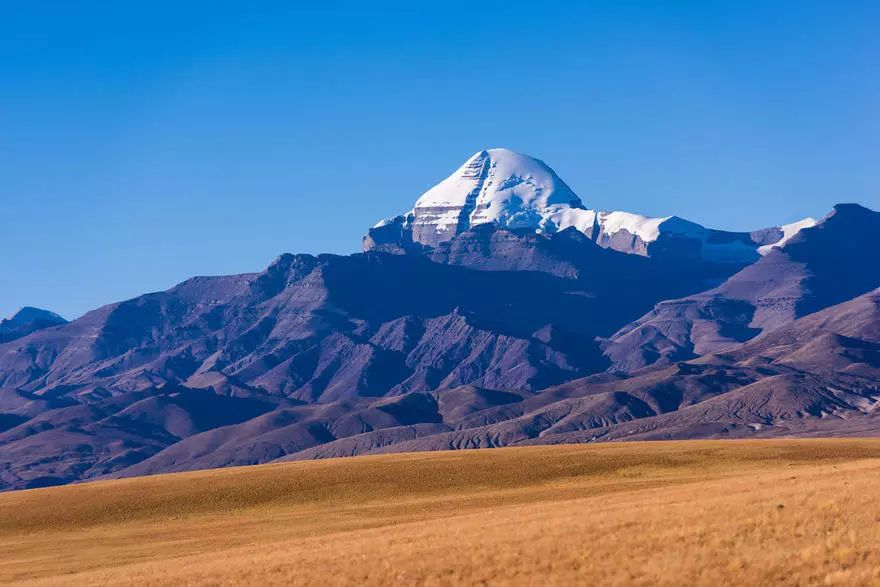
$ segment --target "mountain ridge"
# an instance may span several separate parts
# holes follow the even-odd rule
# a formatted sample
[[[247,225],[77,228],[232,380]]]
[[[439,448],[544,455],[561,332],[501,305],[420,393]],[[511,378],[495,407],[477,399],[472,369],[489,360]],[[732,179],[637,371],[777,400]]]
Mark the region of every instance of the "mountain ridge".
[[[65,324],[67,321],[59,315],[51,311],[30,306],[26,306],[21,308],[12,315],[7,318],[0,320],[0,343],[11,341],[42,329]]]
[[[718,287],[685,298],[661,302],[649,313],[616,333],[603,344],[603,349],[619,371],[635,370],[658,361],[675,361],[709,353],[735,343],[750,339],[764,330],[858,296],[880,284],[880,263],[863,262],[862,252],[880,249],[880,214],[855,204],[839,204],[821,221],[792,235],[783,246],[769,251],[759,260],[731,276]]]
[[[810,218],[778,227],[746,232],[735,232],[711,229],[677,216],[651,218],[624,211],[600,211],[589,209],[562,179],[544,161],[505,149],[490,149],[477,152],[448,177],[424,193],[409,212],[382,220],[371,228],[363,240],[364,250],[382,250],[395,253],[420,252],[450,241],[461,233],[481,224],[493,223],[507,229],[533,230],[547,235],[573,227],[605,248],[647,256],[680,255],[684,253],[719,263],[750,263],[776,245],[793,237],[801,229],[816,222]]]
[[[375,226],[365,239],[365,252],[348,256],[283,254],[260,272],[188,279],[174,287],[98,308],[69,323],[55,321],[0,343],[0,489],[21,489],[92,479],[265,462],[384,452],[490,447],[526,444],[672,438],[880,434],[880,311],[880,265],[870,253],[880,247],[880,214],[855,204],[839,204],[827,217],[742,234],[708,229],[674,216],[654,220],[624,212],[592,212],[545,163],[503,150],[480,151],[406,217]],[[51,322],[49,313],[27,311],[15,323]]]

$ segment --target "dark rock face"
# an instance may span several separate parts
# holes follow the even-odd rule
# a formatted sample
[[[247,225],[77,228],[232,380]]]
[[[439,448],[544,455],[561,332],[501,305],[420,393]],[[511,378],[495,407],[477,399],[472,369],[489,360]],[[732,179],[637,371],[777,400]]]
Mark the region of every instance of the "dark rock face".
[[[42,329],[65,324],[67,321],[60,316],[50,311],[32,307],[24,307],[9,318],[0,320],[0,343],[11,341]]]
[[[878,214],[858,207],[840,205],[827,219],[746,268],[690,255],[639,256],[601,247],[581,231],[570,229],[544,235],[481,224],[434,248],[416,247],[390,230],[387,251],[348,256],[282,255],[262,273],[190,279],[171,289],[100,308],[73,322],[37,330],[0,345],[0,489],[36,487],[94,478],[379,452],[624,439],[807,434],[874,434],[880,431],[874,419],[880,395],[880,290],[880,265],[869,255],[879,243]]]
[[[368,252],[373,251],[394,254],[406,254],[427,252],[430,248],[414,240],[413,231],[408,227],[415,220],[410,216],[397,216],[385,223],[370,229],[363,239],[363,251]]]
[[[598,221],[607,213],[582,210],[595,216],[593,225],[584,227],[580,230],[570,226],[564,230],[578,233],[603,248],[619,252],[675,262],[688,261],[692,263],[707,262],[726,263],[742,266],[755,261],[760,257],[757,249],[762,245],[775,243],[783,236],[779,228],[769,228],[750,233],[725,231],[709,229],[674,216],[660,223],[660,233],[656,240],[648,242],[624,228],[611,232]],[[363,250],[385,252],[395,254],[431,254],[436,250],[442,251],[461,246],[460,242],[464,233],[485,230],[497,230],[499,225],[491,223],[463,227],[453,232],[437,232],[430,228],[416,224],[413,212],[389,219],[370,229],[363,239]],[[518,231],[523,234],[536,232],[532,227]],[[554,232],[546,227],[538,232],[546,235]]]
[[[717,351],[733,344],[751,339],[760,332],[780,326],[800,317],[856,297],[880,285],[880,264],[872,256],[880,245],[880,214],[856,205],[838,205],[823,221],[811,228],[803,229],[782,248],[771,251],[755,263],[744,268],[716,288],[684,298],[660,302],[651,312],[614,334],[603,346],[615,370],[629,372],[652,364],[687,359]]]
[[[484,408],[456,421],[443,420],[452,430],[411,431],[392,440],[387,431],[370,433],[326,443],[283,458],[287,460],[381,452],[392,452],[618,440],[822,435],[827,436],[880,435],[876,408],[880,402],[880,290],[787,324],[723,354],[644,371],[629,377],[603,375],[588,377],[525,396],[520,400]]]
[[[170,383],[232,391],[249,390],[307,401],[326,401],[358,396],[380,396],[468,384],[504,389],[532,390],[605,368],[594,337],[608,335],[664,297],[700,288],[712,271],[682,269],[670,279],[665,265],[599,248],[574,230],[548,237],[497,230],[488,225],[464,234],[452,246],[424,255],[361,254],[349,257],[284,255],[261,274],[192,279],[169,290],[101,308],[62,328],[33,334],[3,347],[0,356],[0,387],[40,397],[73,398],[106,397]]]
[[[750,232],[750,240],[755,243],[761,246],[777,243],[784,235],[783,231],[780,228],[772,227]]]

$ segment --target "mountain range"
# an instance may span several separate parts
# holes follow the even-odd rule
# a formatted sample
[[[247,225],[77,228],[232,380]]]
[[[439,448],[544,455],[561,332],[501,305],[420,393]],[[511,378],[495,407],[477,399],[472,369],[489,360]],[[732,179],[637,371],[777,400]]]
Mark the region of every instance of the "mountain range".
[[[411,211],[379,222],[366,233],[363,252],[347,256],[283,254],[261,273],[189,279],[171,289],[98,308],[69,323],[49,312],[27,309],[0,324],[0,490],[36,487],[97,478],[380,452],[659,438],[874,435],[880,432],[880,269],[880,214],[855,204],[838,204],[827,216],[743,233],[711,229],[675,216],[650,218],[626,212],[592,210],[543,162],[502,148],[478,152],[446,179],[417,199]]]

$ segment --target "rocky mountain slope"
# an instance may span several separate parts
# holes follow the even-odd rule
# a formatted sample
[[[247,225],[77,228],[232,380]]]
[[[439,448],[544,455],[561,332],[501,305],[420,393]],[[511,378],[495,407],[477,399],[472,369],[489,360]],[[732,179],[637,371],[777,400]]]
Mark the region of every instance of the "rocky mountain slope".
[[[767,251],[764,257],[733,275],[718,287],[684,298],[661,302],[652,311],[613,335],[604,345],[607,356],[612,360],[615,370],[630,371],[651,364],[687,359],[716,351],[737,342],[749,340],[761,332],[867,292],[880,285],[880,262],[873,258],[873,251],[880,250],[880,214],[857,205],[837,205],[829,215],[815,226],[804,228],[782,245]]]
[[[668,295],[699,289],[712,274],[694,274],[688,266],[669,278],[666,265],[600,248],[574,230],[546,236],[479,229],[479,234],[463,233],[460,246],[436,253],[443,262],[421,256],[397,256],[380,253],[340,256],[284,255],[260,274],[194,278],[169,290],[100,308],[63,327],[34,333],[0,347],[0,386],[12,397],[95,398],[171,383],[235,392],[248,390],[305,401],[324,401],[348,397],[386,395],[467,383],[506,389],[535,389],[607,367],[594,338],[609,335]]]
[[[744,233],[717,232],[673,217],[658,219],[591,211],[545,163],[501,149],[479,152],[456,173],[420,198],[412,212],[370,229],[363,253],[352,255],[283,255],[261,273],[193,278],[167,290],[99,308],[70,323],[44,324],[45,314],[16,322],[41,326],[0,342],[0,489],[34,487],[94,478],[377,452],[628,439],[819,434],[873,434],[880,376],[880,264],[869,253],[878,249],[878,213],[853,205],[839,205],[826,219]]]
[[[629,377],[595,375],[534,392],[493,390],[474,386],[463,386],[377,398],[355,398],[326,402],[300,402],[264,395],[228,396],[205,390],[167,386],[47,411],[3,433],[4,482],[10,487],[30,487],[104,475],[123,476],[265,462],[397,451],[453,449],[570,442],[701,437],[754,437],[800,435],[877,435],[880,400],[880,291],[876,291],[795,321],[725,352],[662,368],[649,369]]]
[[[17,339],[44,328],[65,324],[67,321],[59,315],[47,310],[31,307],[24,307],[8,318],[0,320],[0,343]]]

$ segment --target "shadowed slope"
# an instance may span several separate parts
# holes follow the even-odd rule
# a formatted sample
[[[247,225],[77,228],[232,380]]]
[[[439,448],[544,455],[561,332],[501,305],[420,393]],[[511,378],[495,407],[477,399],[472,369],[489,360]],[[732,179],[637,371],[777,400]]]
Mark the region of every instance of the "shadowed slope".
[[[717,351],[736,343],[749,340],[761,332],[830,306],[846,301],[880,286],[880,265],[875,258],[875,251],[880,250],[880,213],[852,204],[840,204],[817,226],[804,228],[779,249],[774,249],[758,261],[732,276],[717,288],[681,299],[661,302],[652,311],[613,335],[603,346],[605,353],[612,361],[614,370],[631,371],[659,362],[682,360]]]
[[[32,487],[109,474],[127,476],[265,462],[276,459],[297,460],[382,452],[452,449],[624,439],[765,436],[811,434],[823,431],[827,435],[877,434],[876,416],[880,398],[880,331],[879,292],[874,292],[787,324],[727,352],[659,369],[650,369],[625,378],[607,374],[588,377],[536,392],[492,389],[467,386],[381,398],[353,397],[308,404],[263,393],[239,391],[232,398],[203,390],[145,390],[50,410],[25,422],[17,421],[0,438],[5,448],[0,476],[9,487]],[[222,421],[224,410],[235,418]]]
[[[42,329],[65,324],[67,321],[59,315],[47,310],[31,307],[23,307],[10,317],[5,319],[0,320],[0,343],[11,341]]]

